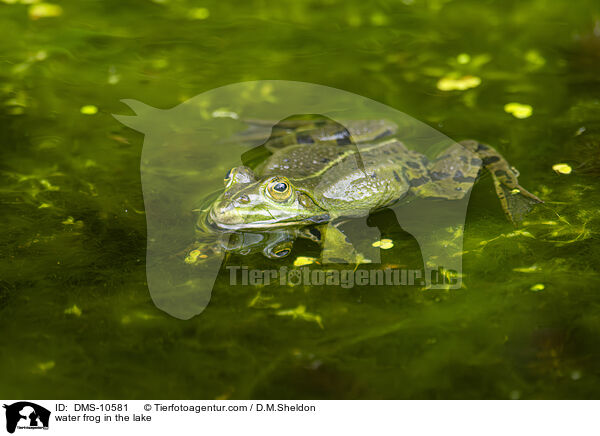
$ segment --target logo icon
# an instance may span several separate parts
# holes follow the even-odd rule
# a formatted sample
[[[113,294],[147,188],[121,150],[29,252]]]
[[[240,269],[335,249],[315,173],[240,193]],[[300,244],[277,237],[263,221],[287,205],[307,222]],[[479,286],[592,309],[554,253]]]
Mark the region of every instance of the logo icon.
[[[31,402],[22,401],[7,405],[2,405],[6,410],[6,428],[9,433],[14,433],[16,428],[23,429],[48,429],[50,416],[51,412],[43,407]]]

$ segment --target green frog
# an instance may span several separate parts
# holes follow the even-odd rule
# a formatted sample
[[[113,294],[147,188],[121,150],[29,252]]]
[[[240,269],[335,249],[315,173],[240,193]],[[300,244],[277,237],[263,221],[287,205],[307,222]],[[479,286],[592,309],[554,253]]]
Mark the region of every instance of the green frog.
[[[384,120],[347,121],[342,125],[326,121],[317,123],[298,120],[279,123],[265,147],[271,154],[252,169],[246,165],[230,169],[224,179],[225,189],[206,211],[204,218],[218,229],[227,232],[274,232],[279,236],[269,238],[274,241],[267,251],[270,257],[283,257],[291,251],[291,240],[299,236],[319,240],[325,224],[328,239],[337,243],[327,245],[345,254],[347,261],[360,261],[360,257],[336,230],[336,223],[366,215],[386,207],[415,198],[450,200],[459,200],[467,196],[484,167],[491,174],[497,195],[509,220],[516,224],[533,205],[542,201],[518,183],[518,172],[491,146],[472,140],[455,143],[431,159],[420,153],[409,149],[403,142],[395,138],[398,128],[394,123]]]

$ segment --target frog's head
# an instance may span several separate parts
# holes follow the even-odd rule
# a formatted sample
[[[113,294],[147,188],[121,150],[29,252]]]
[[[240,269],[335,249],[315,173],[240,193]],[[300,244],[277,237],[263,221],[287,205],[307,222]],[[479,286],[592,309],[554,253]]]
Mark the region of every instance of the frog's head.
[[[215,225],[224,229],[266,229],[276,227],[311,224],[327,220],[326,211],[319,207],[307,190],[293,185],[285,176],[268,176],[258,179],[249,167],[241,166],[230,170],[225,177],[225,190],[211,206],[209,216]]]

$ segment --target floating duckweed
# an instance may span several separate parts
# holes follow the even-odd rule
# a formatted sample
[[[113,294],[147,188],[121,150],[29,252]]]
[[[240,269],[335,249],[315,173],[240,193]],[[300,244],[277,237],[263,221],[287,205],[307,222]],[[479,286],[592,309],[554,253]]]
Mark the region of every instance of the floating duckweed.
[[[519,194],[520,192],[520,190],[515,188],[516,189],[511,190],[511,194],[514,195]]]
[[[200,8],[193,8],[193,9],[189,11],[188,16],[190,19],[201,20],[207,19],[210,15],[210,11],[206,8],[202,7],[198,7]]]
[[[540,283],[534,285],[529,289],[532,291],[536,292],[541,291],[545,289],[545,285]]]
[[[45,188],[50,191],[57,191],[61,189],[58,186],[52,185],[49,181],[45,179],[41,179],[40,182],[41,185]]]
[[[456,59],[459,64],[465,64],[469,63],[471,59],[470,55],[465,53],[462,53],[458,55]]]
[[[392,240],[388,239],[382,239],[379,241],[377,241],[372,244],[372,246],[377,248],[384,249],[389,249],[393,247],[394,245]]]
[[[530,105],[513,102],[504,105],[504,111],[511,114],[518,119],[522,119],[530,117],[532,115],[533,109]]]
[[[539,67],[543,66],[546,62],[546,61],[543,57],[538,51],[534,50],[529,50],[525,55],[525,59],[531,64],[537,67]]]
[[[77,317],[80,317],[82,313],[81,309],[75,304],[73,306],[64,310],[64,313],[67,314],[73,315]]]
[[[308,265],[315,263],[316,259],[312,257],[300,256],[295,259],[295,260],[293,265],[296,267]]]
[[[57,17],[62,15],[63,11],[62,7],[58,5],[49,3],[39,3],[37,4],[33,4],[29,7],[28,12],[30,19],[35,20],[42,18]]]
[[[571,174],[572,170],[571,166],[565,163],[559,163],[554,165],[553,164],[552,169],[557,173],[566,175]]]
[[[201,254],[203,253],[199,250],[196,249],[191,251],[185,259],[185,263],[189,264],[193,264],[194,263],[199,259],[204,259],[208,257],[206,254]]]
[[[158,70],[164,69],[168,67],[169,65],[169,60],[164,58],[156,58],[151,61],[152,67]]]
[[[539,269],[539,267],[538,266],[534,264],[533,266],[527,267],[514,268],[513,271],[518,272],[528,273],[532,273],[538,271]]]
[[[279,309],[281,306],[281,304],[276,302],[271,302],[274,297],[272,296],[266,297],[262,296],[259,291],[256,296],[252,299],[248,305],[250,307],[260,309]]]
[[[38,209],[50,208],[51,206],[51,204],[47,203],[41,203],[38,207]]]
[[[66,220],[62,221],[62,224],[67,225],[72,225],[76,228],[79,228],[83,226],[83,222],[80,220],[76,220],[71,216],[69,216]]]
[[[41,50],[37,52],[36,53],[33,58],[34,60],[38,61],[42,61],[46,59],[47,59],[48,56],[47,51]]]
[[[439,80],[437,84],[437,88],[442,91],[465,90],[477,87],[481,84],[481,79],[476,76],[472,76],[468,75],[460,78],[445,77]]]
[[[81,106],[80,112],[83,114],[89,115],[93,115],[97,113],[98,112],[98,108],[96,106],[92,105],[86,105],[82,107]]]
[[[383,14],[379,12],[375,12],[377,13],[373,13],[370,17],[370,21],[372,25],[377,26],[382,26],[387,24],[388,22],[388,18]]]
[[[319,327],[323,329],[322,319],[320,315],[310,313],[306,312],[306,308],[304,305],[300,305],[294,309],[284,310],[278,311],[276,314],[280,316],[290,316],[294,319],[301,319],[306,321],[318,323]]]
[[[127,324],[131,323],[135,319],[146,321],[151,320],[156,318],[156,316],[145,314],[147,313],[141,312],[136,312],[130,315],[124,315],[121,320],[122,325],[123,324]]]
[[[40,372],[44,373],[51,369],[55,367],[55,362],[53,361],[49,361],[45,362],[41,362],[37,364],[37,370]]]

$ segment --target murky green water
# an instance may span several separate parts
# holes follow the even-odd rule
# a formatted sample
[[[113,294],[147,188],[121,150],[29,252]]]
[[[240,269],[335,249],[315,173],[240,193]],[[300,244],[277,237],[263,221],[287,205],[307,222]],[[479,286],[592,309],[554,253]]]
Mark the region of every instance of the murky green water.
[[[0,398],[596,398],[600,389],[599,355],[600,345],[599,206],[600,84],[600,8],[595,1],[415,1],[366,3],[357,1],[243,2],[140,1],[60,2],[61,8],[0,1],[0,177],[1,231],[0,298]],[[186,322],[171,317],[153,306],[145,281],[146,223],[139,168],[144,136],[118,123],[110,114],[131,112],[118,100],[129,97],[166,109],[205,91],[231,83],[260,79],[296,80],[332,86],[372,98],[418,118],[456,140],[474,138],[494,145],[521,171],[521,183],[547,201],[517,231],[504,217],[489,177],[475,185],[465,227],[464,289],[453,291],[423,291],[419,287],[289,288],[218,287],[204,313]],[[396,249],[385,261],[402,265],[412,255]],[[571,166],[571,174],[559,174],[551,168],[561,162]],[[215,165],[206,172],[221,179],[225,169]],[[520,103],[514,115],[504,109],[508,103]]]

